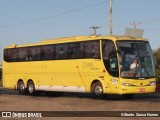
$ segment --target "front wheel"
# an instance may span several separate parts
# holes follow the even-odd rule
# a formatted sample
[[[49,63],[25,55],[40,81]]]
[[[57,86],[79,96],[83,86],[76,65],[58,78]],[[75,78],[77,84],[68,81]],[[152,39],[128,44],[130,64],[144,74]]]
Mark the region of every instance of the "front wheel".
[[[27,86],[28,91],[29,95],[35,95],[36,91],[35,90],[35,85],[33,81],[30,81]]]
[[[97,98],[103,98],[104,96],[102,84],[100,82],[96,82],[92,84],[91,89],[92,94]]]

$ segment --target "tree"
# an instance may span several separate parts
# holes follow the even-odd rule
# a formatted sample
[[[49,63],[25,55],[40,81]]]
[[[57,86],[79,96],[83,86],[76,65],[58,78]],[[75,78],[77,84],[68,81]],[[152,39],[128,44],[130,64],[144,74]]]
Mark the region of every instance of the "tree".
[[[154,49],[153,54],[156,59],[156,68],[155,66],[156,70],[156,77],[159,83],[160,81],[160,48],[159,48],[155,50]]]

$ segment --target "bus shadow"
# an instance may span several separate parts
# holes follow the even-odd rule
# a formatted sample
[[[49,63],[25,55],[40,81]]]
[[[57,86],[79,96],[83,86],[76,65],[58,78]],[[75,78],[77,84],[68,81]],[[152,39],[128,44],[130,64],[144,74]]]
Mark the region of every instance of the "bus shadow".
[[[1,87],[0,88],[0,94],[4,94],[13,95],[18,95],[19,94],[17,90],[13,90],[5,89]]]
[[[152,102],[152,101],[156,102],[160,102],[160,93],[156,92],[158,93],[142,94],[138,94],[134,95],[134,97],[130,99],[124,98],[120,95],[112,94],[108,94],[100,98],[96,97],[89,93],[82,93],[66,92],[65,93],[59,92],[49,92],[49,94],[45,92],[41,92],[37,94],[32,97],[48,97],[52,98],[56,97],[60,97],[64,98],[62,97],[78,98],[84,98],[91,99],[112,101],[135,101],[142,102],[140,101],[145,102]],[[2,88],[0,88],[0,94],[15,95],[19,95],[19,92],[16,90],[10,90]]]
[[[129,99],[122,97],[124,96],[113,94],[108,94],[100,98],[97,97],[92,95],[93,94],[87,93],[76,93],[68,92],[61,94],[61,92],[58,96],[57,94],[55,95],[53,91],[53,94],[49,95],[44,93],[37,95],[38,97],[42,96],[40,97],[62,97],[60,98],[67,97],[74,98],[78,98],[82,99],[80,98],[93,99],[97,100],[112,101],[131,101],[146,102],[160,102],[160,93],[156,93],[144,94],[137,94],[133,96],[135,97],[131,98],[127,98]]]

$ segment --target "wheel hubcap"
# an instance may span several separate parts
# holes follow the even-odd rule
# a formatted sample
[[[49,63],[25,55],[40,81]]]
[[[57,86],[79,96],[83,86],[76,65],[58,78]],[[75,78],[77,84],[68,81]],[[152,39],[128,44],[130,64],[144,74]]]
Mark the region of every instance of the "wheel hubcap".
[[[34,89],[33,85],[29,85],[29,92],[32,93],[33,93]]]
[[[25,88],[23,84],[21,84],[20,87],[20,91],[23,91]]]
[[[101,86],[96,86],[95,89],[95,94],[99,96],[104,93],[103,92],[103,91]]]

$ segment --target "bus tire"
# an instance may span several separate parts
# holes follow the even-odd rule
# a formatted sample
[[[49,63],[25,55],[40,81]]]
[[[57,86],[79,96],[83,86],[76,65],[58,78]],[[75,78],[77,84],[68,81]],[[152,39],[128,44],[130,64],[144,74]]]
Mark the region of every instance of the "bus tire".
[[[100,82],[96,82],[92,84],[91,88],[91,92],[94,97],[99,98],[104,98],[103,88],[101,83]]]
[[[27,92],[23,81],[19,81],[17,86],[19,93],[19,94],[24,95],[26,95]]]
[[[35,95],[36,93],[35,89],[35,85],[33,81],[29,81],[27,85],[27,87],[29,95]]]

